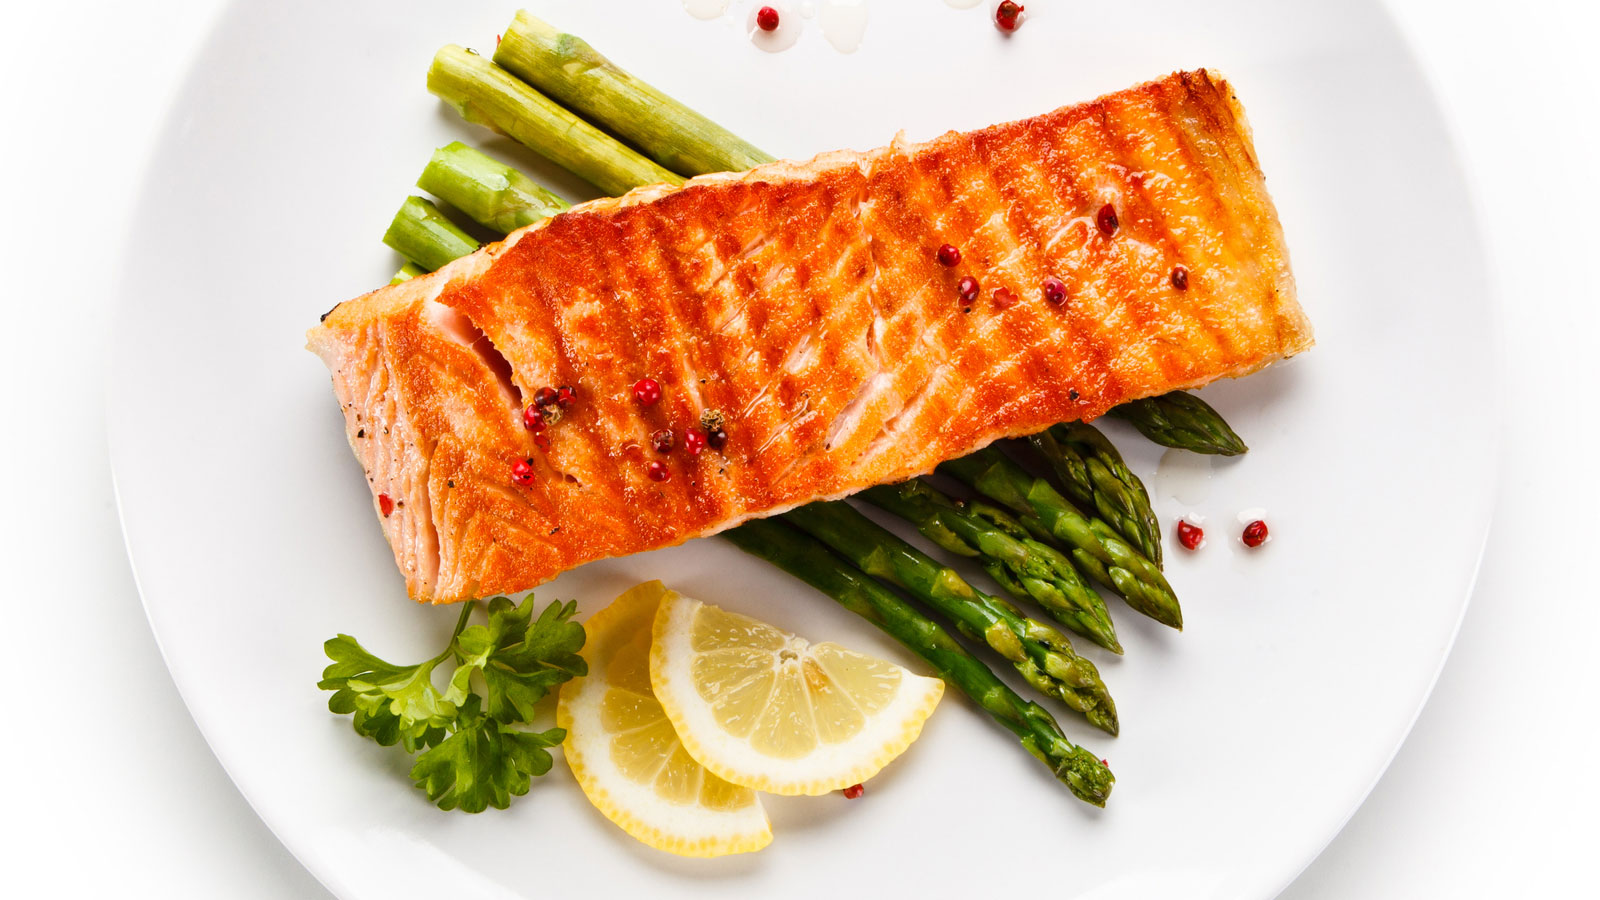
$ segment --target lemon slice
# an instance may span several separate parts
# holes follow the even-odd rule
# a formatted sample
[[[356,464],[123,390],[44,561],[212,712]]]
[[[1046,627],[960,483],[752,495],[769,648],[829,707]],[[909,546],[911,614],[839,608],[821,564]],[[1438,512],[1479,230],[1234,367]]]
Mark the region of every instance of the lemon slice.
[[[685,752],[651,689],[648,661],[653,621],[665,589],[658,580],[633,587],[587,621],[583,653],[590,674],[562,686],[557,707],[557,725],[567,730],[563,755],[585,794],[600,812],[635,838],[655,848],[683,856],[710,857],[757,850],[771,842],[770,822],[754,790],[732,784],[706,771]]]
[[[655,616],[649,673],[655,694],[688,754],[713,774],[735,784],[782,795],[819,795],[865,781],[912,744],[942,695],[943,681],[916,675],[900,666],[829,643],[814,644],[767,624],[667,591]]]

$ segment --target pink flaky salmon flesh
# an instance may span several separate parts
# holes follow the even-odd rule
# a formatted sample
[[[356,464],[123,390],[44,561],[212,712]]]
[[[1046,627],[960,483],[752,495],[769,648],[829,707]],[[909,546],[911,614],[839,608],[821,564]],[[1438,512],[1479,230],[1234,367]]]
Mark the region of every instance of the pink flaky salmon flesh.
[[[446,603],[530,588],[584,562],[678,544],[822,498],[909,478],[1001,438],[1031,434],[1059,421],[1094,418],[1122,402],[1250,373],[1311,346],[1311,328],[1298,304],[1278,217],[1265,188],[1241,106],[1218,74],[1195,70],[1025,120],[862,153],[840,152],[584,203],[432,273],[343,303],[308,333],[310,346],[329,366],[348,435],[412,597]],[[524,410],[545,387],[572,386],[576,399],[540,433],[524,427]],[[695,454],[686,449],[686,432],[720,416],[725,435]],[[661,386],[659,402],[642,404],[633,387],[647,377]],[[663,454],[651,436],[670,430],[674,447]]]

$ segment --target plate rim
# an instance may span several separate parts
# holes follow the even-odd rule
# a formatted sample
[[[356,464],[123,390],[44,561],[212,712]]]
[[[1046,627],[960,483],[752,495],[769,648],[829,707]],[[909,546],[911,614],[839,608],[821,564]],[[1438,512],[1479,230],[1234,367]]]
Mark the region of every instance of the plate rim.
[[[103,374],[100,420],[105,428],[107,460],[121,545],[150,633],[168,675],[209,752],[254,814],[300,867],[332,895],[344,900],[351,896],[338,873],[313,865],[299,847],[299,838],[287,835],[279,822],[263,812],[254,793],[218,750],[207,721],[197,713],[185,683],[177,677],[168,644],[157,622],[135,553],[129,529],[129,509],[122,486],[126,462],[119,464],[120,431],[112,412],[124,358],[114,337],[124,331],[124,321],[133,314],[128,287],[119,287],[114,297],[114,316],[110,330],[114,350]],[[1406,719],[1364,787],[1328,832],[1318,838],[1314,850],[1262,898],[1268,900],[1292,886],[1342,833],[1390,769],[1401,748],[1407,743],[1451,658],[1477,591],[1493,526],[1503,502],[1506,483],[1504,431],[1497,426],[1484,444],[1486,470],[1492,473],[1492,482],[1484,486],[1488,499],[1475,535],[1471,569],[1460,591],[1459,605],[1425,684],[1407,713]],[[1400,55],[1422,82],[1448,148],[1440,163],[1463,189],[1462,200],[1470,213],[1467,229],[1471,245],[1483,251],[1484,295],[1490,370],[1499,377],[1507,365],[1502,323],[1505,314],[1504,289],[1490,260],[1495,255],[1483,217],[1480,180],[1465,162],[1458,122],[1442,100],[1437,72],[1419,52],[1387,0],[1372,0],[1371,7],[1398,40]],[[218,5],[171,87],[159,113],[160,125],[142,159],[134,209],[158,194],[155,183],[159,150],[173,138],[182,105],[210,47],[243,0],[229,0]],[[133,241],[140,224],[132,220],[117,237],[116,272],[125,277],[134,267]],[[1494,377],[1484,399],[1488,419],[1505,423],[1505,378]],[[120,276],[119,286],[130,280]]]

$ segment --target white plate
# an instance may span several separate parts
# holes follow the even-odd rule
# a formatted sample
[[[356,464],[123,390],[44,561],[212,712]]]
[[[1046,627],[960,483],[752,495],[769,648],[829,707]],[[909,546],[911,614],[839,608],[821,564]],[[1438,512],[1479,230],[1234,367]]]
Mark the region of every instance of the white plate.
[[[143,218],[130,243],[109,412],[119,499],[142,594],[177,684],[218,756],[257,811],[318,878],[343,898],[563,896],[597,886],[658,896],[799,896],[807,893],[1000,891],[1034,886],[1059,897],[1267,897],[1287,883],[1350,816],[1402,740],[1443,661],[1468,596],[1489,516],[1497,427],[1488,302],[1469,200],[1431,94],[1388,19],[1369,2],[1154,2],[1030,4],[1028,23],[1010,40],[989,28],[984,11],[878,0],[861,51],[839,56],[812,29],[794,50],[772,56],[752,48],[734,26],[693,20],[674,3],[539,4],[537,10],[764,147],[788,155],[882,143],[903,126],[914,137],[1036,113],[1185,67],[1218,66],[1233,79],[1249,113],[1320,346],[1293,364],[1205,391],[1254,447],[1248,457],[1219,465],[1204,502],[1212,542],[1199,554],[1169,553],[1189,629],[1179,636],[1116,608],[1127,658],[1096,656],[1122,710],[1123,736],[1111,740],[1061,712],[1068,734],[1110,758],[1120,782],[1103,813],[1073,800],[1000,729],[952,694],[915,748],[870,784],[865,799],[772,799],[776,839],[762,854],[713,862],[678,861],[636,844],[590,809],[561,766],[506,812],[440,813],[407,783],[405,755],[358,738],[316,690],[323,639],[347,631],[391,659],[421,659],[440,643],[456,613],[408,602],[344,439],[325,371],[301,339],[321,311],[382,281],[395,262],[377,240],[433,147],[460,136],[541,168],[441,109],[422,87],[431,51],[449,41],[489,46],[513,7],[407,2],[324,3],[237,3],[210,39],[176,104],[142,198]],[[582,568],[539,590],[542,598],[578,597],[587,614],[630,583],[651,577],[796,630],[913,659],[818,594],[715,540]],[[1236,513],[1267,506],[1275,540],[1256,554],[1238,548]],[[1156,450],[1120,426],[1113,435],[1142,473],[1154,473]]]

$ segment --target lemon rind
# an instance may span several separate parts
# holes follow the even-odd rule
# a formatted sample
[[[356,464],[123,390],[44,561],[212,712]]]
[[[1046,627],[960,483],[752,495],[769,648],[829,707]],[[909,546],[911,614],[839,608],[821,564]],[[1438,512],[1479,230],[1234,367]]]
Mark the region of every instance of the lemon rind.
[[[632,837],[651,847],[681,856],[706,858],[750,852],[766,847],[772,840],[770,821],[759,800],[735,810],[715,810],[689,805],[674,810],[647,786],[631,781],[616,768],[609,755],[610,734],[599,728],[600,702],[609,686],[600,676],[612,654],[633,636],[625,628],[630,618],[639,618],[643,627],[653,622],[654,609],[667,590],[658,582],[650,582],[631,589],[587,621],[588,642],[582,654],[590,665],[591,676],[570,681],[562,687],[556,711],[557,725],[568,732],[562,748],[570,770],[587,798],[598,811]],[[649,816],[633,812],[642,808],[669,815]],[[578,723],[594,722],[593,732]]]

